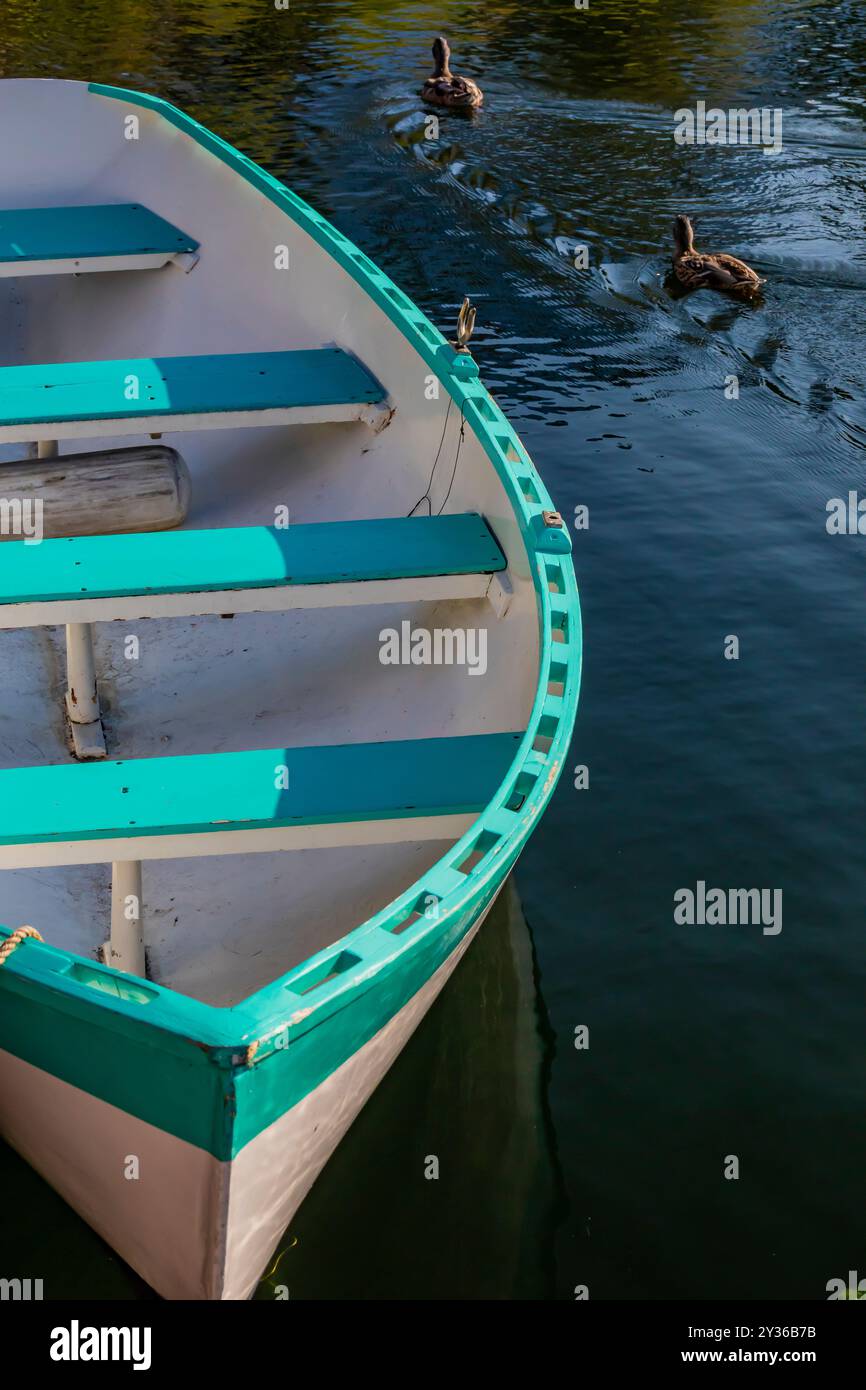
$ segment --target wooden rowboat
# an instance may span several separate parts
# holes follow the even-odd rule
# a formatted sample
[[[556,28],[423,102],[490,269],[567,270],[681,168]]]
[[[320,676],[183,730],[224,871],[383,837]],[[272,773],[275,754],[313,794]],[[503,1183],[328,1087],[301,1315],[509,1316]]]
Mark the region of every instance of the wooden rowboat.
[[[18,937],[0,968],[0,1132],[162,1296],[179,1300],[248,1298],[282,1232],[327,1159],[465,952],[551,795],[569,748],[580,680],[580,617],[568,534],[524,448],[482,383],[470,352],[453,346],[362,252],[282,184],[175,108],[148,95],[70,81],[1,82],[0,202],[0,530],[0,947],[25,922],[44,939]],[[26,531],[26,505],[44,502],[47,527]]]

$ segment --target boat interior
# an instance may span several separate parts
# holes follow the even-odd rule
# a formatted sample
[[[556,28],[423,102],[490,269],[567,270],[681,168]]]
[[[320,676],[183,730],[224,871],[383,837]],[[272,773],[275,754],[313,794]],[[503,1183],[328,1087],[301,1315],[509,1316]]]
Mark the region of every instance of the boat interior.
[[[32,924],[50,944],[145,977],[209,1004],[231,1007],[345,935],[406,891],[474,821],[506,776],[536,696],[539,636],[536,599],[521,533],[498,474],[467,421],[394,322],[327,250],[241,176],[149,112],[130,141],[124,103],[93,96],[81,84],[49,83],[34,128],[0,150],[0,489],[24,465],[45,469],[44,496],[62,497],[82,456],[167,446],[182,456],[189,485],[180,524],[121,537],[101,532],[97,482],[90,534],[56,532],[34,545],[6,529],[0,554],[0,924]],[[408,661],[405,633],[483,632],[484,661]],[[117,926],[129,895],[139,896],[143,960]],[[4,83],[0,127],[10,129],[15,83]],[[383,661],[383,633],[400,633],[400,660]],[[441,319],[455,318],[463,287],[455,286]],[[90,670],[97,685],[75,704]]]

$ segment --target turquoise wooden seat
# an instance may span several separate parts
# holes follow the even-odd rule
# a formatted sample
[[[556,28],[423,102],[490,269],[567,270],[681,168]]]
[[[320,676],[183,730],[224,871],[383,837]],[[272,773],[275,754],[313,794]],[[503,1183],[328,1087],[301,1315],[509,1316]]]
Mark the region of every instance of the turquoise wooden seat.
[[[73,270],[141,268],[156,267],[179,255],[192,255],[200,244],[171,223],[139,204],[104,205],[0,210],[0,274],[6,275]]]
[[[0,868],[22,863],[101,862],[119,858],[118,841],[128,842],[125,857],[148,857],[140,841],[182,836],[176,855],[232,851],[224,839],[233,832],[294,830],[310,827],[477,814],[487,804],[509,769],[522,735],[510,732],[395,742],[292,748],[11,769],[0,772]],[[288,788],[277,791],[275,770],[288,769]],[[290,838],[275,846],[259,837],[258,849],[293,847]],[[195,848],[189,837],[209,836]],[[31,847],[28,855],[21,857],[16,847]]]
[[[354,583],[444,575],[492,574],[506,568],[505,557],[483,518],[474,514],[307,524],[278,529],[261,527],[179,531],[47,540],[36,546],[17,541],[0,544],[0,608],[15,604],[116,597]]]
[[[95,431],[97,424],[133,422],[133,433],[160,428],[202,428],[209,420],[218,427],[259,422],[255,417],[278,411],[277,424],[293,411],[325,411],[323,419],[359,419],[359,408],[380,401],[384,391],[360,363],[338,348],[299,351],[189,356],[13,366],[0,369],[0,440],[50,434],[54,439]],[[64,428],[86,423],[86,430]]]

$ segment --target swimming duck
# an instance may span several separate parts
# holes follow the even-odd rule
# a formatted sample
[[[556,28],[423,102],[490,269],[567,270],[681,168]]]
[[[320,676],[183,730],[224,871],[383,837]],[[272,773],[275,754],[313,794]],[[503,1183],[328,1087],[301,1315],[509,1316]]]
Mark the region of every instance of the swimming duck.
[[[451,50],[446,38],[439,36],[434,41],[432,50],[436,66],[434,74],[426,81],[421,93],[423,99],[430,103],[454,109],[469,109],[479,107],[483,101],[483,93],[476,83],[467,78],[453,75],[450,70],[449,62]]]
[[[754,294],[765,281],[742,260],[725,253],[707,254],[698,252],[694,245],[694,233],[690,218],[680,213],[674,220],[672,229],[676,251],[673,258],[673,269],[678,281],[688,289],[708,288],[719,291],[728,291],[745,295]]]

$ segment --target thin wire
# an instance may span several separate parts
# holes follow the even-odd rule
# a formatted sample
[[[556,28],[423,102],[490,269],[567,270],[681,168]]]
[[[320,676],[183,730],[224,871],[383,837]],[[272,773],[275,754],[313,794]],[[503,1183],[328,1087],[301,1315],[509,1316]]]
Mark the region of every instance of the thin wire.
[[[424,500],[428,500],[428,515],[432,516],[432,500],[430,492],[444,442],[453,398],[449,395],[444,425],[439,445],[425,493],[421,496],[407,515],[411,517]]]
[[[460,430],[452,473],[447,493],[439,510],[437,516],[442,514],[443,510],[449,499],[456,475],[460,451],[465,434],[465,420],[464,407],[461,405],[461,413]]]

